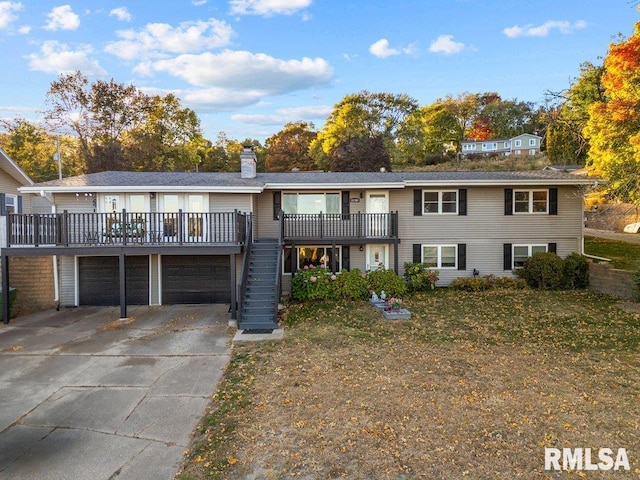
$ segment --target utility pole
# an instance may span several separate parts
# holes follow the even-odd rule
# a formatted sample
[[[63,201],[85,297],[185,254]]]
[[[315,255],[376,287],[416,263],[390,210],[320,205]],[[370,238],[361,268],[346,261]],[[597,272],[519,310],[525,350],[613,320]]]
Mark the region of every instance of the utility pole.
[[[62,175],[61,160],[60,151],[59,138],[60,137],[56,136],[56,151],[54,155],[54,159],[57,163],[58,167],[58,175],[59,179],[62,179]]]

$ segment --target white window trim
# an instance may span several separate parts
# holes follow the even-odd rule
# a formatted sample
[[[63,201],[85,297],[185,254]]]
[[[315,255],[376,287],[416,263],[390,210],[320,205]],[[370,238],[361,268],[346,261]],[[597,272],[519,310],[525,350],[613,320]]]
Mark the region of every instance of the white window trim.
[[[457,270],[458,266],[458,244],[421,244],[421,263],[425,263],[424,254],[424,248],[426,247],[437,248],[437,266],[433,267],[428,267],[431,268],[445,270]],[[449,247],[454,247],[454,266],[450,266],[444,267],[442,265],[442,248],[446,248]]]
[[[339,209],[340,210],[341,200],[341,191],[317,191],[311,190],[309,191],[287,191],[282,193],[282,208],[284,212],[285,203],[284,198],[285,195],[296,195],[296,210],[298,210],[298,201],[299,195],[303,194],[314,194],[318,195],[321,194],[325,196],[325,209],[326,207],[326,195],[329,194],[338,195],[338,201]],[[322,211],[323,215],[327,213],[326,211]],[[339,210],[339,212],[336,213],[341,213]]]
[[[521,147],[522,145],[522,141],[519,139],[514,141],[514,146],[517,147]]]
[[[535,247],[543,247],[545,250],[545,252],[548,252],[548,244],[513,244],[512,247],[512,270],[517,268],[521,268],[520,266],[516,266],[515,263],[515,249],[518,247],[527,247],[528,249],[528,253],[527,258],[530,258],[532,255],[532,249]]]
[[[18,195],[12,194],[6,193],[8,194],[5,194],[5,206],[7,209],[11,206],[13,208],[13,212],[10,213],[23,213],[18,211]],[[11,205],[6,200],[9,200],[7,199],[12,199],[13,201]]]
[[[529,189],[527,190],[523,189],[513,190],[512,213],[515,215],[547,215],[549,212],[549,189]],[[533,212],[533,202],[534,192],[546,192],[546,207],[544,212]],[[529,194],[528,205],[528,212],[516,212],[516,192],[526,192]]]
[[[482,150],[485,151],[493,151],[497,150],[497,143],[495,142],[488,142],[482,144]]]
[[[536,146],[536,139],[529,139],[529,146]]]
[[[458,215],[459,192],[456,188],[452,190],[423,190],[422,199],[422,211],[423,215]],[[425,193],[431,193],[435,192],[438,193],[438,212],[429,212],[425,211]],[[454,191],[456,195],[455,208],[455,212],[443,212],[442,208],[443,204],[443,193],[450,193]]]
[[[530,155],[535,155],[536,153],[536,149],[530,149],[529,152]]]
[[[144,195],[145,212],[150,212],[151,209],[150,204],[150,194],[126,193],[108,193],[104,194],[100,193],[102,194],[98,194],[96,205],[98,213],[114,213],[113,211],[107,211],[105,208],[105,203],[106,197],[110,197],[119,196],[119,205],[118,210],[116,213],[120,213],[124,207],[129,213],[131,211],[130,206],[130,195]]]

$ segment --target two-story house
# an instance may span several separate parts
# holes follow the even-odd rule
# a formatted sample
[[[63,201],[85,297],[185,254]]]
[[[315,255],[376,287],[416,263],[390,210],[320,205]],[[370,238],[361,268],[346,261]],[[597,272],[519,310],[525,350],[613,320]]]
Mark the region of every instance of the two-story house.
[[[535,155],[540,153],[542,137],[532,134],[525,133],[508,139],[500,138],[496,139],[476,140],[473,139],[461,141],[461,152],[463,156],[474,154],[507,156],[512,155]]]
[[[483,275],[511,276],[513,270],[536,251],[553,251],[562,256],[582,250],[583,189],[592,181],[565,173],[544,171],[502,172],[324,172],[256,173],[251,151],[244,152],[243,173],[183,173],[101,172],[23,187],[22,192],[45,195],[54,200],[55,213],[8,215],[9,245],[1,250],[3,269],[8,279],[10,258],[23,255],[56,255],[59,260],[59,296],[63,305],[120,305],[122,316],[126,316],[126,304],[229,303],[234,317],[240,315],[240,328],[259,328],[260,320],[273,326],[280,292],[288,292],[291,276],[306,265],[325,264],[329,270],[390,268],[403,275],[405,262],[422,262],[440,272],[439,285],[447,285],[457,277],[471,277],[475,268]]]

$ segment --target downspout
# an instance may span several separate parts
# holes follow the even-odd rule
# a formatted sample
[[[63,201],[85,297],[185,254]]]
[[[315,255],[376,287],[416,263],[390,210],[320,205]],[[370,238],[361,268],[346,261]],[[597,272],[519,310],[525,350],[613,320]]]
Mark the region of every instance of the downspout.
[[[53,255],[53,269],[54,291],[54,304],[58,312],[60,309],[60,298],[59,289],[58,266],[57,255]]]
[[[54,295],[54,304],[57,311],[61,310],[60,309],[60,297],[59,274],[57,254],[52,256],[53,268]],[[56,208],[54,203],[51,208],[52,208],[52,213],[56,214]],[[46,197],[42,191],[41,195]]]

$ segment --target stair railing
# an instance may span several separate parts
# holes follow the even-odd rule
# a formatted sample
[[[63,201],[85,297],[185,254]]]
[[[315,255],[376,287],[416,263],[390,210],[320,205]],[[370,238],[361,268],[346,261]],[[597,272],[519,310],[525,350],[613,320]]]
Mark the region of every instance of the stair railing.
[[[248,274],[251,256],[253,242],[252,225],[252,214],[250,213],[246,215],[246,220],[247,224],[246,229],[245,244],[243,260],[243,264],[242,277],[238,295],[239,300],[238,317],[238,323],[242,322],[243,316],[244,295],[245,295],[248,278]]]
[[[278,230],[278,245],[276,267],[276,277],[275,290],[276,300],[274,308],[274,322],[277,323],[278,308],[281,296],[281,292],[282,288],[281,284],[282,274],[282,260],[284,239],[284,213],[281,209],[278,216],[279,227]]]

